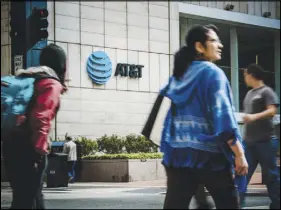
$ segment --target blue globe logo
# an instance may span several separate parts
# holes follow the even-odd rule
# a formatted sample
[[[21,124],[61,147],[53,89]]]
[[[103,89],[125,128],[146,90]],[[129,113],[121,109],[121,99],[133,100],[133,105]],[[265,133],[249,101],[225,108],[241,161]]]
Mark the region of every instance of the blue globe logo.
[[[88,58],[87,63],[87,73],[94,83],[99,84],[101,85],[106,83],[110,78],[112,73],[112,64],[110,59],[106,53],[101,51],[95,51],[97,52],[93,52]]]

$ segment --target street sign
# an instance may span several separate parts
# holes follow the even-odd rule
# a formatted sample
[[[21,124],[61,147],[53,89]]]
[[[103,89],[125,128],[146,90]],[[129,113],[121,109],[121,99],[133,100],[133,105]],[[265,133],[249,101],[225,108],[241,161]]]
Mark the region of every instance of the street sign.
[[[14,68],[16,72],[18,69],[22,69],[23,67],[23,55],[17,55],[15,56],[14,57]]]

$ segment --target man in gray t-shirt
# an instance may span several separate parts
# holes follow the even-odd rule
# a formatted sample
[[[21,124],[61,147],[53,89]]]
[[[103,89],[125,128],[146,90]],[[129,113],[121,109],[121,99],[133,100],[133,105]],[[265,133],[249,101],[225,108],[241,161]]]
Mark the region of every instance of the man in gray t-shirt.
[[[272,117],[271,113],[275,113],[275,107],[279,104],[277,95],[275,93],[270,87],[264,85],[251,90],[247,94],[244,100],[244,111],[246,115],[245,118],[249,122],[245,124],[245,129],[244,140],[249,144],[253,144],[257,142],[267,141],[271,140],[271,138],[274,134],[274,128],[272,120],[273,115]],[[259,117],[258,115],[262,116],[262,112],[269,112],[264,114],[264,117]],[[250,118],[249,115],[253,115]]]
[[[250,64],[244,73],[244,77],[246,85],[252,88],[247,94],[244,101],[244,108],[245,116],[243,117],[245,125],[244,142],[245,153],[249,167],[247,178],[248,184],[259,163],[262,169],[262,173],[265,178],[269,196],[272,202],[270,205],[270,209],[280,209],[280,178],[279,171],[276,164],[276,154],[277,148],[274,148],[274,141],[279,141],[273,136],[274,131],[273,122],[272,120],[276,113],[279,105],[278,97],[272,89],[264,84],[263,77],[264,72],[261,66],[254,64]],[[245,192],[240,192],[240,199],[241,205],[243,205]]]

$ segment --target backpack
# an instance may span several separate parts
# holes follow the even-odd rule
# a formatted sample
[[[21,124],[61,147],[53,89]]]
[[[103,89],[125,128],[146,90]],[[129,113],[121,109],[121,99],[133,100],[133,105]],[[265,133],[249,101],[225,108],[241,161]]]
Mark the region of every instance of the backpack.
[[[34,86],[35,78],[20,77],[14,76],[5,76],[1,78],[1,133],[4,132],[4,133],[11,132],[15,128],[21,125],[25,122],[26,118],[26,110],[33,95],[34,91]]]
[[[18,128],[26,122],[26,119],[29,105],[34,93],[34,86],[37,81],[41,79],[48,78],[52,78],[56,79],[58,77],[44,74],[34,74],[29,76],[23,75],[25,76],[16,76],[10,75],[1,77],[1,134],[4,133],[6,134],[12,132],[17,128]]]

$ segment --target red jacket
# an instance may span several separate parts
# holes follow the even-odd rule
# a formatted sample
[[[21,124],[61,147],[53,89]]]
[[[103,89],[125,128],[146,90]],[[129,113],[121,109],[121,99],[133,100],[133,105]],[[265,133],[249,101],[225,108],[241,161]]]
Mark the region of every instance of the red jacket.
[[[54,79],[48,79],[43,79],[37,82],[35,85],[34,93],[35,99],[28,117],[30,125],[31,131],[31,139],[35,149],[37,153],[43,155],[48,153],[48,136],[51,126],[51,122],[55,116],[60,104],[60,96],[63,90],[62,84],[58,81]]]

